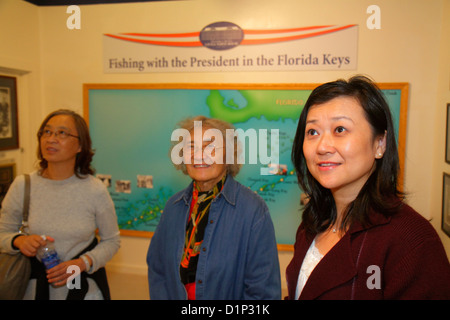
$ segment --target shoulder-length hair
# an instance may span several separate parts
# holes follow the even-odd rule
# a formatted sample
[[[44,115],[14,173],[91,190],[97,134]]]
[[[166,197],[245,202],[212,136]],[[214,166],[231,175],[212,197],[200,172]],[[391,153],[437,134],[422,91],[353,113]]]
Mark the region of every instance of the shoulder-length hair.
[[[74,171],[76,176],[80,179],[89,174],[93,175],[95,171],[91,164],[94,155],[94,151],[92,148],[92,144],[89,132],[89,129],[83,117],[71,110],[64,109],[60,109],[49,114],[43,121],[37,133],[38,143],[38,147],[37,154],[41,171],[45,170],[48,166],[47,160],[43,158],[41,150],[41,140],[40,138],[44,128],[52,117],[59,115],[67,115],[73,118],[78,134],[81,151],[77,154]]]
[[[387,215],[393,214],[397,210],[403,196],[398,187],[399,160],[393,122],[389,107],[380,90],[370,79],[364,76],[355,76],[346,81],[341,79],[333,82],[326,83],[314,89],[308,99],[300,116],[292,151],[291,158],[295,168],[299,185],[309,199],[305,207],[302,219],[305,229],[311,234],[322,232],[335,223],[337,215],[334,199],[330,190],[323,187],[311,174],[308,170],[303,152],[303,146],[307,115],[312,106],[325,103],[335,98],[343,96],[352,97],[356,99],[364,110],[364,114],[372,129],[373,138],[386,134],[386,149],[382,159],[376,159],[375,169],[362,188],[355,200],[348,205],[339,229],[346,230],[352,223],[357,221],[366,226],[370,223],[370,213],[372,209]]]
[[[233,159],[232,163],[227,163],[227,173],[234,177],[238,174],[242,166],[242,165],[238,160],[240,156],[241,152],[241,147],[240,143],[236,134],[234,134],[231,141],[225,141],[225,139],[231,137],[225,132],[228,130],[235,130],[235,127],[231,124],[225,121],[218,119],[205,117],[200,115],[184,119],[178,123],[177,128],[184,129],[190,132],[194,129],[196,122],[201,122],[202,128],[205,129],[216,129],[221,132],[224,139],[224,143],[232,143],[234,152]],[[185,174],[187,174],[186,164],[182,163],[174,165],[177,170],[181,170]],[[169,156],[172,152],[172,150],[180,141],[172,141],[172,145],[169,152]],[[182,156],[182,149],[179,154]]]

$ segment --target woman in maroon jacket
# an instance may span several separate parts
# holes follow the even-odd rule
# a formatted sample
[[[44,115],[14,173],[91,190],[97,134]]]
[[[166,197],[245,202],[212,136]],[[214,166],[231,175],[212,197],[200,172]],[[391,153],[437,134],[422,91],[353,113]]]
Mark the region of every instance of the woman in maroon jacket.
[[[292,150],[292,160],[295,166],[299,183],[308,199],[296,237],[294,256],[286,271],[289,299],[450,299],[450,265],[441,241],[432,226],[419,214],[403,202],[403,194],[398,190],[397,179],[399,163],[393,124],[389,108],[380,91],[372,81],[362,75],[347,80],[340,80],[321,85],[312,92],[301,114]]]

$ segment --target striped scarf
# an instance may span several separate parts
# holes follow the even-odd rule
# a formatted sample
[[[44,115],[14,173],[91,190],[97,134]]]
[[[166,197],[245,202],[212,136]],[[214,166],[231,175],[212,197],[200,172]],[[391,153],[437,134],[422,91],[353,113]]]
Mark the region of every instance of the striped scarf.
[[[182,257],[180,270],[183,283],[189,283],[195,280],[195,276],[200,248],[203,241],[204,233],[207,223],[210,208],[212,200],[218,195],[223,188],[226,178],[226,174],[214,187],[213,189],[207,192],[201,192],[194,180],[193,195],[191,205],[190,214],[186,230],[184,251]]]

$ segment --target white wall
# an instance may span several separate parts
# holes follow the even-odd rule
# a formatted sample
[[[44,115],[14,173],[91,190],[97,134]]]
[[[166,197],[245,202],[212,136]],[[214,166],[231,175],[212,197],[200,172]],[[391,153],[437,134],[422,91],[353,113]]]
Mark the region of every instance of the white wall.
[[[434,129],[432,132],[434,143],[434,149],[432,150],[433,168],[432,174],[431,203],[431,210],[432,223],[438,231],[446,248],[447,256],[450,257],[450,239],[441,229],[442,189],[443,172],[450,173],[450,165],[445,162],[446,131],[447,105],[450,101],[450,8],[450,1],[446,0],[443,5],[442,12],[442,22],[441,29],[436,31],[440,37],[440,44],[438,60],[438,64],[437,103],[436,105],[430,105],[436,109],[434,123]]]
[[[320,1],[286,0],[239,0],[171,1],[144,3],[81,6],[81,30],[70,30],[66,28],[67,15],[65,6],[39,8],[22,1],[0,0],[0,42],[2,46],[0,53],[0,67],[9,67],[32,71],[24,77],[24,87],[19,89],[27,92],[27,96],[22,98],[21,105],[29,114],[20,113],[24,153],[11,155],[22,163],[21,169],[29,172],[35,152],[35,132],[44,115],[60,107],[71,108],[83,113],[82,83],[320,83],[358,73],[368,74],[378,82],[409,82],[410,86],[405,171],[405,186],[409,196],[409,203],[426,218],[431,219],[436,229],[440,228],[442,172],[450,169],[444,162],[445,134],[445,104],[450,101],[449,59],[450,51],[448,40],[450,36],[449,18],[450,0],[377,0],[376,2],[363,0],[324,0]],[[125,32],[179,32],[198,31],[208,24],[217,21],[231,21],[246,29],[273,29],[328,24],[359,24],[358,70],[352,71],[258,72],[225,73],[104,74],[102,68],[102,34]],[[146,273],[145,257],[150,239],[143,238],[123,237],[122,247],[109,266],[127,272]],[[381,30],[366,29],[367,7],[375,3],[381,8]],[[291,252],[283,252],[280,256],[283,281],[285,268],[291,257]],[[450,239],[440,232],[448,253],[450,256]],[[26,39],[18,44],[16,39]]]
[[[39,124],[35,121],[42,117],[41,96],[42,98],[40,67],[40,54],[39,11],[37,7],[16,1],[0,0],[0,75],[17,76],[18,100],[19,142],[21,149],[0,152],[0,163],[8,163],[15,162],[18,174],[31,170],[35,162],[37,146],[36,134]]]

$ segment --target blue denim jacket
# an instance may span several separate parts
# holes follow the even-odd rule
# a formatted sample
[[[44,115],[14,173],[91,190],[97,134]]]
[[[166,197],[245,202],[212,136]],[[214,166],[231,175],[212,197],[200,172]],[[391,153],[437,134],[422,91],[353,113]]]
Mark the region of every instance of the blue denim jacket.
[[[281,299],[281,285],[278,255],[273,224],[267,206],[260,196],[228,176],[222,191],[212,202],[209,215],[209,222],[206,228],[199,258],[196,276],[196,300],[230,300],[261,299],[277,300]],[[186,290],[181,282],[179,270],[185,240],[186,224],[189,212],[193,187],[192,182],[189,187],[179,192],[169,199],[165,207],[159,224],[151,240],[147,256],[150,296],[151,300],[172,299],[183,300],[187,298]]]

